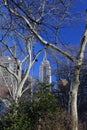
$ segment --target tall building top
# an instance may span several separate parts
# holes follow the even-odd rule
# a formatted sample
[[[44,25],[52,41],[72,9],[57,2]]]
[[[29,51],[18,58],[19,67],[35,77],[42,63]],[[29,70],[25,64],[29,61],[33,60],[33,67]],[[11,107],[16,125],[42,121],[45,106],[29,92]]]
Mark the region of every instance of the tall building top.
[[[39,71],[39,78],[40,82],[51,83],[51,67],[49,61],[47,60],[46,49],[44,52],[43,62],[42,60]]]

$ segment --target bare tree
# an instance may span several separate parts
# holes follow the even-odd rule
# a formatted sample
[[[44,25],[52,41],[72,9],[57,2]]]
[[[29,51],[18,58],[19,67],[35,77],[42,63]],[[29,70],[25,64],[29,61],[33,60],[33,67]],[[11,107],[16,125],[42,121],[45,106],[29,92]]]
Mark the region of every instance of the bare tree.
[[[12,64],[16,64],[16,67],[14,71],[14,68],[10,68],[9,66],[5,66],[5,65],[1,63],[0,66],[5,69],[16,79],[17,85],[18,86],[14,86],[13,89],[14,89],[12,94],[13,96],[13,100],[16,101],[17,101],[18,98],[22,96],[22,94],[30,88],[30,85],[26,86],[24,90],[23,88],[25,83],[29,75],[31,68],[33,65],[37,57],[41,52],[43,50],[38,51],[35,56],[36,57],[32,58],[32,54],[31,45],[30,41],[28,40],[26,44],[27,53],[24,57],[24,59],[22,56],[22,60],[18,59],[18,57],[14,55],[14,54],[9,46],[2,40],[1,43],[7,47],[7,51],[8,49],[9,51],[12,56],[13,61],[14,63]],[[10,94],[12,90],[10,88],[9,90]],[[25,67],[24,69],[24,64],[26,64]],[[8,88],[10,87],[9,85]]]
[[[12,20],[14,20],[17,25],[16,27],[21,27],[27,31],[28,31],[28,33],[32,32],[32,33],[40,42],[42,44],[52,49],[53,49],[59,53],[60,53],[65,57],[72,61],[73,65],[74,65],[74,69],[71,86],[70,99],[72,120],[72,130],[78,130],[78,122],[77,103],[77,98],[78,88],[80,83],[79,78],[80,71],[82,64],[83,59],[84,57],[84,53],[87,41],[87,24],[80,44],[79,51],[76,57],[70,56],[72,55],[65,51],[64,51],[57,46],[58,45],[52,44],[54,43],[54,39],[52,42],[52,40],[56,36],[58,37],[58,35],[56,35],[58,33],[59,29],[62,24],[63,21],[65,20],[68,13],[68,9],[72,1],[58,0],[60,1],[50,1],[52,2],[47,1],[43,0],[45,1],[40,0],[40,1],[34,0],[31,2],[27,0],[25,1],[6,0],[3,0],[5,9],[11,14],[12,18]],[[47,40],[41,33],[41,31],[44,35],[44,30],[47,31],[48,34],[50,30],[50,35],[49,39]],[[19,88],[17,95],[20,96],[21,96],[21,91],[22,87],[21,86],[24,82],[25,81],[23,80],[19,85],[20,90]],[[52,29],[56,30],[56,34],[55,32],[53,36],[51,32],[52,30]],[[27,75],[30,69],[31,63],[27,70],[26,73],[26,74]],[[14,76],[18,79],[20,78],[16,75]],[[28,47],[28,54],[30,50],[28,45]],[[13,73],[7,68],[10,73],[13,74]],[[46,28],[46,23],[47,25],[50,28]],[[51,31],[50,29],[51,26]],[[17,32],[19,31],[18,29]],[[26,78],[26,76],[25,77],[24,79]],[[49,42],[47,41],[49,40]],[[19,22],[20,21],[22,22]],[[20,76],[20,73],[19,74]]]

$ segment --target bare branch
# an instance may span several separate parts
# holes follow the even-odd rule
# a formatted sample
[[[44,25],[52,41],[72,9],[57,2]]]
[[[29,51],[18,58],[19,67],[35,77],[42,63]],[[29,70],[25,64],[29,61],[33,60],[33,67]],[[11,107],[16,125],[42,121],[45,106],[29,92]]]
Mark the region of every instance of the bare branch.
[[[42,4],[42,11],[41,16],[35,21],[39,22],[44,16],[45,4],[46,1],[44,0]]]
[[[36,54],[32,62],[32,66],[33,65],[35,61],[40,54],[40,53],[45,49],[47,48],[43,48],[43,49],[39,50]]]
[[[25,93],[28,89],[29,91],[30,86],[26,87],[22,92],[22,96],[24,92]]]
[[[82,63],[83,57],[84,57],[84,53],[87,42],[87,25],[86,25],[84,33],[82,38],[81,41],[79,53],[78,52],[77,58],[79,61],[79,65],[83,64]]]
[[[17,12],[13,10],[13,9],[9,7],[9,9],[11,12],[12,13],[17,16],[23,19],[24,20],[31,31],[32,33],[33,31],[33,33],[41,42],[43,44],[57,51],[66,57],[73,62],[74,62],[74,58],[68,53],[63,51],[59,48],[52,44],[44,40],[33,27],[29,21],[25,16],[21,15]],[[4,5],[8,6],[7,0],[4,0],[6,4]]]
[[[25,62],[29,57],[29,55],[27,55],[21,62],[21,64]]]
[[[14,53],[13,53],[11,49],[7,44],[5,44],[7,43],[2,40],[0,40],[1,43],[5,46],[12,56],[16,61],[17,63],[17,60]]]
[[[1,64],[0,65],[3,69],[4,68],[11,74],[18,80],[19,78],[10,68],[5,66]]]

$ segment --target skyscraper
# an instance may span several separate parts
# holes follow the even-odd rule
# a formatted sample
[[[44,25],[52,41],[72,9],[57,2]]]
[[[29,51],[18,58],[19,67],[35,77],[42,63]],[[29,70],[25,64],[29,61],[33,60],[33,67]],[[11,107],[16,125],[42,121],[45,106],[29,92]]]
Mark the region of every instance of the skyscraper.
[[[46,49],[44,52],[44,57],[42,62],[41,63],[39,71],[39,80],[40,82],[49,83],[50,85],[51,81],[51,67],[49,61],[47,60]]]

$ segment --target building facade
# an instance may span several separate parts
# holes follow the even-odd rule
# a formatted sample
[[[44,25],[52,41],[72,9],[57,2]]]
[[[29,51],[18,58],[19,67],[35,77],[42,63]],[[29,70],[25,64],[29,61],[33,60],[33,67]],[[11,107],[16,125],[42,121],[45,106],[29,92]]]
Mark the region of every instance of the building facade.
[[[5,68],[1,67],[0,68],[0,84],[2,84],[6,86],[6,85],[10,86],[8,85],[12,86],[16,84],[16,78],[15,80],[14,76],[11,75]],[[17,66],[14,60],[15,59],[12,59],[8,56],[0,56],[0,64],[11,69],[15,74],[17,70]]]
[[[44,57],[42,62],[41,63],[39,71],[39,81],[43,83],[49,83],[49,85],[52,81],[51,80],[51,67],[49,61],[47,59],[46,50],[44,53]]]

